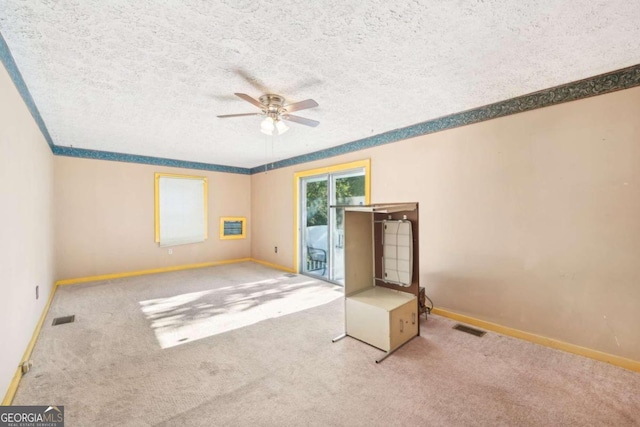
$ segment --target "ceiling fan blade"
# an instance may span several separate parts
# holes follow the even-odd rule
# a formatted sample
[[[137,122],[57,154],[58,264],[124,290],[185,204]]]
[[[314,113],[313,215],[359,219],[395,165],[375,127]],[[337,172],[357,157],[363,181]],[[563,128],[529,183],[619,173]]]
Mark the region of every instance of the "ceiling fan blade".
[[[306,118],[288,114],[281,117],[285,120],[294,122],[308,126],[314,127],[318,126],[320,122]]]
[[[280,93],[300,93],[303,89],[307,89],[312,87],[323,83],[323,81],[319,79],[314,77],[310,77],[295,84],[291,86],[284,87],[280,89]]]
[[[288,111],[286,112],[292,112],[310,108],[318,107],[316,106],[320,105],[315,101],[312,99],[308,99],[303,101],[302,101],[288,105],[287,104],[284,108]]]
[[[248,73],[247,71],[242,68],[235,68],[231,70],[241,77],[248,83],[261,93],[271,93],[271,91],[266,87],[262,81]]]
[[[235,114],[221,115],[216,116],[219,118],[242,117],[240,116],[258,116],[262,114],[260,113],[243,113],[239,114]]]
[[[246,94],[242,93],[233,93],[237,96],[261,109],[265,108],[263,104],[262,104],[257,100]]]

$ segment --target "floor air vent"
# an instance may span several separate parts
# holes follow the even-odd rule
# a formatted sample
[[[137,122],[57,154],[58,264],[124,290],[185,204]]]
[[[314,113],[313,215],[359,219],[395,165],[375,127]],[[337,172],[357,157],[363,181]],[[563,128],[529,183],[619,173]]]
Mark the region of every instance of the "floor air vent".
[[[71,316],[66,316],[62,317],[54,318],[52,325],[53,326],[70,323],[73,323],[75,320],[75,315],[69,315]]]
[[[459,324],[457,324],[452,328],[454,329],[471,334],[476,336],[481,337],[486,334],[486,331],[484,331],[470,327]]]
[[[298,276],[295,274],[289,273],[286,273],[282,276],[286,277],[291,278]]]

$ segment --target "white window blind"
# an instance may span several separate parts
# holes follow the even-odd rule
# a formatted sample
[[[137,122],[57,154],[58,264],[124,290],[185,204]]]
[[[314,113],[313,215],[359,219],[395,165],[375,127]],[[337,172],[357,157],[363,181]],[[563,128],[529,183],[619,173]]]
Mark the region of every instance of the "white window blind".
[[[174,175],[169,177],[157,173],[156,178],[156,240],[161,246],[171,246],[205,241],[207,235],[206,192],[206,178]]]

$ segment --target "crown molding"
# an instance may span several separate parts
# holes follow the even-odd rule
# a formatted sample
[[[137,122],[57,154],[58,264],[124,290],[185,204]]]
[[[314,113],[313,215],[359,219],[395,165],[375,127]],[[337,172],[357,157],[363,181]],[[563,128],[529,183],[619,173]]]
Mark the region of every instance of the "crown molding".
[[[42,118],[36,105],[19,70],[11,53],[1,33],[0,34],[0,60],[4,66],[32,116],[36,122],[41,132],[52,151],[55,145]]]
[[[53,151],[54,155],[61,156],[90,159],[153,165],[200,170],[240,174],[249,175],[251,169],[232,166],[187,161],[155,157],[94,150],[60,146],[54,146]]]

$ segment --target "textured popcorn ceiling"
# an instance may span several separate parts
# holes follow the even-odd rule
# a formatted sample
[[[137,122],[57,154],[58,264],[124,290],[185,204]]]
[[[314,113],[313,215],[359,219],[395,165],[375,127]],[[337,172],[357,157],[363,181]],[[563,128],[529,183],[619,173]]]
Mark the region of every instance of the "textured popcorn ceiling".
[[[460,111],[640,63],[640,0],[411,1],[407,2],[369,1],[236,0],[216,1],[194,0],[114,0],[36,1],[0,0],[0,29],[56,145],[236,166],[249,167],[323,149]],[[285,96],[291,103],[313,97],[321,107],[295,113],[322,122],[317,129],[291,123],[289,132],[273,139],[259,132],[260,117],[217,119],[215,115],[258,111],[251,105],[231,95],[241,91],[256,98],[267,91]]]

